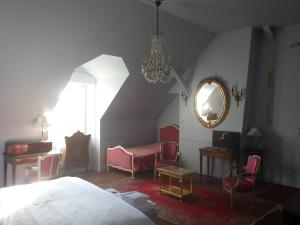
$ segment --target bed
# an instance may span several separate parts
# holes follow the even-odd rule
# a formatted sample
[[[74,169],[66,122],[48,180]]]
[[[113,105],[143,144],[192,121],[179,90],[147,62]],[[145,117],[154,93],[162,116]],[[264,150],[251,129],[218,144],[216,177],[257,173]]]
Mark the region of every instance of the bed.
[[[107,149],[107,171],[111,167],[131,172],[133,179],[135,173],[145,170],[154,169],[155,159],[155,154],[161,151],[161,142],[167,141],[171,141],[179,143],[179,130],[178,126],[174,125],[169,125],[160,129],[159,139],[159,143],[155,143],[147,145],[138,146],[127,148],[120,145]]]
[[[92,184],[79,178],[71,177],[65,177],[54,180],[38,182],[31,184],[8,187],[0,189],[0,225],[16,225],[20,224],[25,225],[91,225],[138,225],[142,224],[147,225],[155,225],[152,221],[141,212],[114,195]]]

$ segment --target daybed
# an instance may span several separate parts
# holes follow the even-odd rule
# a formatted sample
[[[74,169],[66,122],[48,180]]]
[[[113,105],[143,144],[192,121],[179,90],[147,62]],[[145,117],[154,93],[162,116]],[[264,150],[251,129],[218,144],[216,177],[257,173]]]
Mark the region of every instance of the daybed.
[[[26,225],[117,225],[155,225],[152,221],[141,212],[121,199],[106,191],[90,183],[79,178],[69,177],[65,177],[54,180],[45,181],[24,185],[19,185],[0,189],[0,225],[15,225],[19,224]]]
[[[126,148],[120,145],[107,149],[107,171],[111,167],[131,172],[133,179],[135,173],[138,172],[149,169],[154,169],[155,159],[155,154],[161,152],[161,143],[167,141],[172,141],[178,143],[179,139],[179,128],[175,125],[170,125],[159,129],[160,133],[159,138],[160,143],[155,143],[147,145],[138,146],[134,147]]]

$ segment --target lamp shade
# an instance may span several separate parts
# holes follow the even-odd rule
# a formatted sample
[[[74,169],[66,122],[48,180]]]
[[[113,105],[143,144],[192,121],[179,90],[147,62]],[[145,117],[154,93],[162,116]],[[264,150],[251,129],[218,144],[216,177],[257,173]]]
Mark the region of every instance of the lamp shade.
[[[247,136],[255,137],[258,138],[256,137],[261,137],[262,135],[262,133],[258,130],[259,129],[255,127],[251,127],[246,133]]]
[[[44,128],[48,127],[49,125],[47,118],[45,115],[42,115],[38,116],[34,123],[35,125],[40,126]]]

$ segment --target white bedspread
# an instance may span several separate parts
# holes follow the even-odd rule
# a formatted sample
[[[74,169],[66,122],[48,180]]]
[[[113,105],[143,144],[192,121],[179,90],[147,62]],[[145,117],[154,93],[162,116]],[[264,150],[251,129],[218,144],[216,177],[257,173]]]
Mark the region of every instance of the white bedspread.
[[[65,177],[50,181],[46,181],[25,185],[21,185],[10,187],[0,189],[0,224],[3,225],[122,225],[153,225],[154,223],[142,213],[119,198],[110,193],[105,191],[94,185],[81,179],[72,177]]]

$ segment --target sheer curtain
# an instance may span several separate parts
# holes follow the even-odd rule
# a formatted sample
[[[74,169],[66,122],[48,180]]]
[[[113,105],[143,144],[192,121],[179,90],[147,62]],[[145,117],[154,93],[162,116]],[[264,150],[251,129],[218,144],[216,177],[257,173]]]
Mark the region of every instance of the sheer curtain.
[[[91,143],[90,147],[92,148],[94,144],[95,136],[95,85],[91,84],[74,82],[69,82],[68,84],[60,96],[58,102],[53,111],[47,116],[50,124],[48,131],[50,140],[53,142],[53,146],[55,150],[61,152],[64,157],[65,145],[65,136],[70,136],[78,130],[86,134],[91,134]]]

